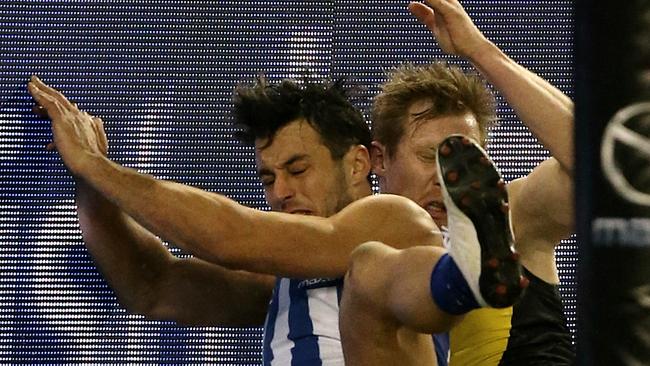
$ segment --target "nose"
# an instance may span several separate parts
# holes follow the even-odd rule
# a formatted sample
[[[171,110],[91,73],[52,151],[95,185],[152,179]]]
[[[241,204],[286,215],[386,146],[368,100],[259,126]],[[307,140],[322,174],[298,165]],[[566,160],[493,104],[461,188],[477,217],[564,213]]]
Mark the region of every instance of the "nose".
[[[440,183],[438,179],[437,170],[438,169],[432,169],[431,177],[432,181],[433,182],[435,187],[440,187]]]
[[[285,177],[280,176],[276,176],[273,186],[273,194],[278,203],[283,207],[286,202],[291,199],[295,196],[295,190],[290,180]]]

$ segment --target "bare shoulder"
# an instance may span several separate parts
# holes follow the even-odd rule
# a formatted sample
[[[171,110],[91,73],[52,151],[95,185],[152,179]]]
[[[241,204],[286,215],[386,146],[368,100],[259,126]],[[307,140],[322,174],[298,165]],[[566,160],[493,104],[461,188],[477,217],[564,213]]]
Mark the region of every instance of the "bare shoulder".
[[[442,241],[439,230],[427,212],[411,200],[401,196],[388,194],[380,194],[363,198],[352,203],[332,218],[337,225],[354,227],[354,232],[364,241],[372,240],[379,241],[396,248],[404,248],[419,245],[441,245]]]
[[[390,194],[378,194],[355,201],[338,214],[342,216],[353,216],[360,219],[364,217],[370,219],[374,222],[384,221],[389,222],[396,228],[401,223],[411,226],[416,225],[426,227],[426,229],[437,229],[437,227],[427,212],[410,199],[401,196]]]

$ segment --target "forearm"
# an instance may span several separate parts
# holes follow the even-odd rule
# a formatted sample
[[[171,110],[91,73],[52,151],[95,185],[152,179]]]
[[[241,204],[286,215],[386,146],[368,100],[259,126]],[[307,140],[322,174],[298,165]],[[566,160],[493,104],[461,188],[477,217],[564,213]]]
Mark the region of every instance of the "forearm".
[[[175,258],[168,270],[160,280],[159,300],[148,311],[147,316],[152,319],[172,321],[185,325],[198,326],[262,326],[264,321],[275,282],[275,277],[266,275],[241,271],[234,271],[193,258]]]
[[[191,187],[173,182],[160,180],[119,165],[103,157],[91,156],[82,166],[77,174],[109,201],[122,210],[149,231],[201,258],[211,262],[226,265],[232,260],[229,246],[219,244],[235,242],[234,235],[245,233],[248,227],[242,224],[242,210],[250,210],[225,197],[216,195]]]
[[[129,311],[152,319],[172,321],[187,325],[206,326],[258,326],[262,324],[274,282],[274,277],[240,271],[233,271],[192,258],[179,259],[170,254],[161,241],[130,218],[83,181],[78,181],[77,186],[77,202],[79,218],[86,247],[121,303]]]
[[[100,193],[149,231],[203,260],[232,269],[237,269],[286,277],[302,278],[340,276],[344,275],[347,256],[340,248],[351,247],[351,243],[338,241],[324,218],[264,212],[245,207],[225,197],[173,182],[157,180],[152,177],[118,165],[102,157],[92,156],[87,162],[80,162],[75,174],[81,176]]]
[[[150,307],[153,300],[154,285],[160,275],[161,270],[171,258],[171,255],[157,238],[149,233],[83,181],[77,180],[76,195],[77,210],[84,243],[95,263],[123,305],[132,312],[143,313]]]
[[[573,146],[573,102],[558,89],[540,77],[515,62],[490,42],[486,42],[483,46],[469,57],[474,66],[483,74],[485,78],[499,90],[522,121],[559,162],[567,172],[571,172],[573,168],[574,155]]]
[[[413,243],[438,244],[440,240],[427,213],[408,199],[397,197],[369,198],[356,201],[329,218],[260,211],[242,206],[225,197],[176,183],[157,180],[111,162],[104,158],[94,157],[87,162],[83,162],[75,174],[86,178],[93,187],[151,232],[204,260],[228,268],[292,278],[339,277],[346,273],[349,253],[360,243],[370,240],[380,240],[392,246],[403,247]],[[402,217],[409,217],[407,228],[396,229],[394,222],[407,222]]]

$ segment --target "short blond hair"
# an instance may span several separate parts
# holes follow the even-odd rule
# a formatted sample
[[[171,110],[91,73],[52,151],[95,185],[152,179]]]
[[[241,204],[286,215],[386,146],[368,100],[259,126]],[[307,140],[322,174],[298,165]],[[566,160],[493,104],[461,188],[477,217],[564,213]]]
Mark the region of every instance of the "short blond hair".
[[[425,117],[432,118],[461,114],[468,112],[472,113],[478,122],[482,145],[486,144],[488,128],[496,121],[496,104],[494,96],[487,86],[484,80],[474,73],[465,72],[455,66],[450,66],[443,62],[438,62],[427,65],[419,66],[407,64],[398,67],[389,72],[388,81],[383,84],[381,91],[374,99],[372,114],[373,138],[386,147],[389,157],[394,154],[405,131],[405,123],[408,119],[408,109],[414,102],[424,99],[431,100],[432,108],[426,112]]]

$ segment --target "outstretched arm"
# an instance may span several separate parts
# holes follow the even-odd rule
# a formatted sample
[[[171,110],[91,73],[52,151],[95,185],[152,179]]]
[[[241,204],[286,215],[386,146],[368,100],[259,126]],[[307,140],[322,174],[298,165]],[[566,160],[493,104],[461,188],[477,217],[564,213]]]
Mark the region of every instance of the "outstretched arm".
[[[397,247],[441,244],[441,239],[436,227],[426,212],[406,198],[386,195],[358,200],[330,218],[263,212],[240,205],[226,197],[169,181],[162,181],[121,166],[109,160],[96,147],[96,121],[86,113],[80,111],[60,93],[35,78],[29,83],[29,90],[37,101],[46,109],[51,120],[55,145],[64,162],[73,175],[82,180],[148,230],[204,260],[231,268],[286,277],[310,278],[315,277],[340,277],[346,273],[349,253],[360,243],[371,240],[378,240]]]
[[[446,52],[466,58],[501,92],[522,121],[550,152],[552,157],[539,165],[526,177],[513,181],[508,187],[512,212],[512,222],[517,244],[517,249],[522,255],[522,263],[532,272],[547,282],[558,282],[554,257],[556,245],[572,233],[574,220],[572,175],[574,155],[573,134],[573,104],[569,98],[551,84],[515,62],[482,35],[457,0],[426,0],[429,7],[420,3],[410,3],[409,8],[414,15],[432,31],[442,49]]]
[[[573,230],[574,217],[572,172],[574,161],[573,133],[574,129],[572,101],[554,86],[515,62],[482,35],[457,0],[426,0],[429,6],[419,3],[410,3],[409,8],[416,17],[432,31],[442,49],[446,52],[466,58],[502,93],[521,120],[550,152],[552,157],[538,166],[526,177],[513,181],[509,186],[510,206],[512,210],[512,221],[518,250],[522,255],[522,262],[531,271],[547,282],[557,282],[554,258],[554,250],[559,241],[569,236]]]
[[[85,244],[95,262],[123,306],[129,311],[152,319],[169,320],[186,325],[215,326],[260,326],[263,322],[275,279],[271,276],[230,270],[193,258],[180,259],[170,254],[160,240],[142,227],[82,181],[78,181],[76,199],[80,224]]]
[[[573,169],[573,103],[569,98],[552,85],[524,67],[516,63],[491,42],[478,30],[461,5],[457,0],[426,0],[430,7],[420,3],[411,3],[408,8],[417,18],[431,30],[443,51],[460,56],[470,61],[503,95],[522,121],[561,164],[562,168],[569,172]]]
[[[87,248],[121,303],[127,310],[153,319],[170,320],[189,325],[254,326],[262,324],[275,279],[271,276],[229,270],[194,258],[180,259],[170,254],[159,239],[143,228],[97,192],[83,180],[76,180],[76,201],[81,231]],[[88,125],[95,134],[88,136],[89,146],[94,146],[98,154],[105,156],[109,147],[101,119],[88,117]]]
[[[194,258],[179,259],[170,254],[159,239],[147,231],[103,197],[84,181],[79,179],[76,183],[76,201],[81,231],[87,248],[97,265],[125,308],[130,311],[153,319],[170,320],[189,325],[255,326],[262,325],[274,281],[271,276],[227,270]],[[88,135],[85,140],[97,154],[105,156],[109,147],[101,119],[82,114],[87,120]],[[51,143],[48,148],[56,148]]]

